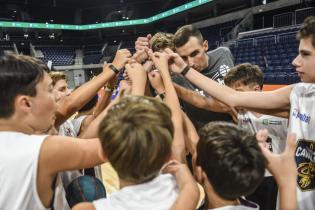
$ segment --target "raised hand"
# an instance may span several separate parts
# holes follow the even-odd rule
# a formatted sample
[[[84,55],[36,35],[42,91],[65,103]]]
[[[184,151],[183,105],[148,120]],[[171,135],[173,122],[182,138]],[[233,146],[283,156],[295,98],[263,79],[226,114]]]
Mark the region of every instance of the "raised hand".
[[[167,53],[156,52],[154,53],[150,50],[148,53],[153,62],[155,66],[162,74],[166,71],[168,72],[168,61],[170,57]]]
[[[148,59],[148,55],[146,50],[144,49],[139,49],[141,50],[137,50],[137,52],[131,57],[139,63],[143,63]]]
[[[124,68],[126,64],[130,59],[132,55],[131,54],[129,50],[125,49],[121,49],[117,51],[114,59],[112,63],[116,69],[120,70]]]
[[[149,80],[152,87],[155,89],[156,93],[160,94],[165,92],[165,90],[162,78],[158,70],[154,70],[150,72],[149,71],[148,76]]]
[[[187,65],[183,59],[176,53],[174,53],[171,49],[167,48],[164,51],[168,54],[170,58],[169,63],[170,70],[175,73],[181,73],[183,70]]]
[[[266,141],[268,137],[268,132],[265,128],[265,130],[261,130],[257,132],[256,137],[258,141],[264,155],[268,161],[267,165],[267,169],[271,172],[277,181],[279,185],[287,183],[288,179],[292,178],[292,177],[296,178],[297,174],[296,169],[295,155],[296,143],[296,135],[293,133],[288,135],[285,151],[283,153],[279,154],[275,154],[271,152],[268,148],[268,143],[267,145]]]
[[[149,34],[145,37],[138,37],[135,43],[135,48],[137,51],[140,50],[144,49],[145,50],[149,50],[150,46],[149,47],[149,42],[152,36],[150,35],[152,34]]]

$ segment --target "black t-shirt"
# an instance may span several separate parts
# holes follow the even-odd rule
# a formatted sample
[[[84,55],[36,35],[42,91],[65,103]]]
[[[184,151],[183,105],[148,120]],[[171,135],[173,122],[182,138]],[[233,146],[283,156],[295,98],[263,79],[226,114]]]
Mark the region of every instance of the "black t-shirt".
[[[234,66],[233,57],[229,49],[225,47],[220,47],[212,51],[207,52],[209,59],[209,64],[207,68],[201,71],[202,74],[224,85],[224,81],[223,79],[226,74],[230,68]],[[232,121],[232,117],[228,114],[222,113],[212,112],[202,109],[197,108],[192,105],[181,100],[181,104],[184,110],[192,121],[195,126],[198,130],[203,126],[209,122],[214,121]],[[196,91],[201,94],[205,95],[202,90],[200,90],[194,85],[181,75],[176,75],[172,76],[173,83],[174,82],[188,89]]]

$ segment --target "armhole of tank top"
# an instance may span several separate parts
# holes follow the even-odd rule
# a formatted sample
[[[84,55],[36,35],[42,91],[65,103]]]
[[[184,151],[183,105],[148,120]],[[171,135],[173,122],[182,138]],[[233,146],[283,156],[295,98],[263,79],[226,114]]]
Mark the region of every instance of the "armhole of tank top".
[[[42,145],[45,140],[48,136],[49,135],[44,135],[46,136],[36,137],[39,138],[41,142],[39,147],[39,151],[37,156],[36,158],[35,171],[33,171],[34,175],[34,181],[33,179],[34,184],[35,198],[35,199],[37,203],[37,205],[41,207],[41,209],[49,210],[51,208],[46,208],[43,204],[40,198],[37,187],[37,182],[38,170],[39,158]]]

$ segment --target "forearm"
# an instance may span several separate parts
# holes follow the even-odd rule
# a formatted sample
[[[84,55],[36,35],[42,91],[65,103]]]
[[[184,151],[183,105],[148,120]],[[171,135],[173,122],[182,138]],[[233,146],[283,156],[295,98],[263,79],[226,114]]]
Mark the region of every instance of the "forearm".
[[[211,97],[207,97],[203,96],[196,92],[185,88],[178,85],[174,83],[174,86],[177,93],[180,98],[186,102],[198,108],[203,109],[214,112],[221,112],[225,113],[230,111],[230,109],[229,107],[210,96]]]
[[[88,82],[84,84],[73,92],[67,99],[64,104],[61,105],[58,109],[56,113],[56,119],[55,124],[57,128],[60,125],[65,121],[72,115],[81,108],[90,100],[94,97],[97,93],[105,84],[108,80],[112,78],[115,74],[114,72],[110,70],[106,70],[93,79]]]
[[[297,204],[297,191],[296,193],[297,188],[295,182],[296,184],[296,177],[293,177],[290,181],[284,184],[280,185],[279,186],[280,207],[280,210],[296,210],[298,209]]]
[[[106,115],[108,111],[111,106],[111,104],[109,104],[90,124],[85,130],[79,137],[83,139],[94,138],[98,137],[98,129],[100,124]]]
[[[113,91],[110,91],[104,90],[104,95],[102,97],[98,102],[95,108],[94,113],[93,112],[94,117],[96,117],[107,107],[110,102]]]
[[[134,95],[140,96],[144,96],[146,87],[146,81],[134,81],[136,82],[132,82],[132,87],[131,94]]]
[[[291,86],[274,91],[260,92],[254,91],[246,92],[242,92],[236,91],[226,86],[220,84],[210,79],[198,72],[191,68],[186,75],[186,78],[198,87],[203,90],[210,95],[227,105],[231,107],[259,108],[267,109],[271,109],[284,108],[289,106],[289,96],[292,88]]]
[[[182,110],[181,110],[179,101],[175,90],[171,80],[170,74],[168,73],[168,69],[164,70],[162,74],[162,78],[164,83],[165,93],[165,97],[164,102],[168,105],[172,112],[172,121],[174,125],[174,140],[172,145],[172,149],[173,157],[179,161],[184,163],[185,161],[185,146],[183,130],[183,125]]]
[[[189,182],[182,187],[176,201],[175,202],[171,208],[171,210],[184,210],[182,209],[189,210],[195,210],[197,206],[199,199],[199,192],[198,188],[196,184],[192,179],[191,182]]]

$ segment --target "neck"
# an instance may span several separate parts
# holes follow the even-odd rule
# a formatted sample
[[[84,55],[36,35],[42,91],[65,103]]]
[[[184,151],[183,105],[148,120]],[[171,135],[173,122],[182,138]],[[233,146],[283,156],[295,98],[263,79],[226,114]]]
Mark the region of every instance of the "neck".
[[[209,62],[210,58],[206,53],[205,51],[204,56],[206,60],[206,64],[201,70],[201,72],[205,70],[205,68],[206,70],[209,65],[210,60]]]
[[[0,119],[0,131],[6,131],[19,132],[27,134],[33,134],[35,131],[32,127],[28,126],[28,124],[27,123],[20,120],[21,121],[16,121],[16,120],[9,118],[11,119]]]
[[[240,201],[238,199],[234,200],[227,200],[221,197],[216,193],[213,191],[212,187],[206,187],[204,186],[205,191],[206,195],[206,208],[209,209],[213,209],[222,207],[227,206],[231,206],[240,205]]]
[[[137,185],[135,184],[137,183],[128,181],[121,179],[119,179],[120,185],[120,189],[121,189],[128,186]]]

